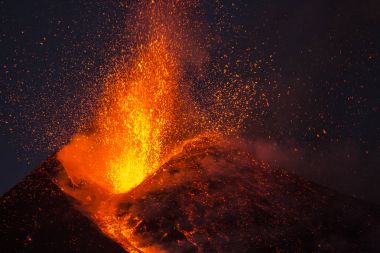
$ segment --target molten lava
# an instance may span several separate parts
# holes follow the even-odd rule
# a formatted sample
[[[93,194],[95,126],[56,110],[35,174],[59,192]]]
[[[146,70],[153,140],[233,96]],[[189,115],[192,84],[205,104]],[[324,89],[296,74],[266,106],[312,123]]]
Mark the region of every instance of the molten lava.
[[[202,70],[203,57],[208,58],[204,45],[191,36],[199,29],[190,14],[198,1],[163,0],[157,1],[138,1],[143,8],[136,12],[137,26],[132,26],[136,40],[128,53],[113,61],[114,65],[102,83],[104,88],[91,125],[86,132],[77,133],[57,154],[58,163],[54,156],[0,200],[0,227],[0,239],[12,239],[9,245],[0,241],[2,251],[8,252],[45,251],[55,252],[54,247],[62,245],[68,248],[57,248],[59,252],[88,251],[98,248],[99,252],[123,250],[119,246],[130,252],[371,252],[369,242],[378,240],[380,217],[377,209],[360,204],[305,181],[295,176],[257,161],[241,148],[243,143],[231,141],[227,136],[235,134],[249,114],[255,92],[254,83],[242,81],[240,73],[233,73],[244,63],[236,59],[236,65],[211,63]],[[104,239],[93,226],[92,221],[107,236],[119,245]],[[270,106],[265,93],[260,96],[265,106]],[[225,52],[219,52],[220,61],[228,61]],[[217,37],[210,40],[212,44],[221,39]],[[76,200],[66,197],[62,191]],[[243,72],[245,77],[252,72]],[[194,87],[198,92],[190,93]],[[215,1],[223,5],[225,1]],[[248,66],[256,66],[248,61]]]
[[[65,146],[58,154],[58,158],[62,163],[73,181],[78,183],[82,180],[100,185],[113,193],[120,193],[125,192],[138,185],[145,177],[156,169],[169,150],[163,146],[172,125],[177,89],[177,67],[176,60],[168,50],[167,45],[167,39],[163,36],[157,36],[152,38],[140,52],[138,58],[132,62],[132,67],[124,66],[118,66],[117,71],[108,78],[101,107],[96,116],[94,125],[95,131],[89,135],[79,134],[74,137],[69,145]]]
[[[145,252],[158,250],[143,246],[140,236],[137,240],[133,235],[137,224],[125,224],[125,219],[119,219],[117,215],[119,197],[125,194],[134,194],[133,190],[157,170],[168,160],[181,152],[183,147],[202,136],[210,140],[219,135],[222,124],[230,132],[240,126],[242,120],[247,114],[242,112],[237,120],[228,125],[227,117],[238,115],[232,111],[225,111],[240,104],[236,102],[239,98],[244,106],[249,107],[250,96],[246,96],[247,100],[242,99],[237,91],[231,92],[231,98],[222,95],[220,89],[216,94],[216,104],[220,104],[220,118],[209,116],[216,113],[214,108],[209,108],[210,113],[205,113],[191,98],[188,85],[184,84],[184,60],[195,56],[190,41],[183,27],[191,28],[190,22],[179,18],[191,4],[174,1],[156,3],[152,0],[145,11],[140,12],[148,22],[148,28],[133,50],[132,58],[116,61],[115,66],[105,80],[103,93],[90,132],[76,134],[69,143],[58,152],[57,157],[64,167],[68,178],[64,178],[58,183],[65,192],[79,201],[81,210],[88,214],[105,234],[119,242],[125,249],[132,251],[143,248]],[[234,106],[223,105],[222,96]],[[230,88],[235,84],[231,82],[226,87]],[[237,90],[247,92],[247,88]],[[199,56],[195,59],[199,64]]]

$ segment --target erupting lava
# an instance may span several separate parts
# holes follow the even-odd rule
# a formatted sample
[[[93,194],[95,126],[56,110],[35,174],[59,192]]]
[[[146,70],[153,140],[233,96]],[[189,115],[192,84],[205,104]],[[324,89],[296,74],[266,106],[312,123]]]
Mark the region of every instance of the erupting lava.
[[[82,178],[86,181],[98,184],[114,193],[126,192],[140,183],[146,176],[157,168],[167,152],[168,147],[163,146],[171,127],[173,127],[173,115],[177,90],[177,65],[175,59],[167,49],[167,39],[163,36],[156,36],[151,39],[141,51],[139,57],[132,64],[130,69],[126,66],[118,66],[117,72],[108,79],[104,96],[104,100],[95,120],[95,132],[88,135],[79,134],[74,137],[69,145],[65,147],[59,152],[58,156],[73,181],[78,183]]]
[[[150,31],[146,34],[147,42],[140,43],[134,60],[118,62],[113,72],[107,77],[101,104],[94,121],[93,132],[89,134],[78,134],[72,138],[71,143],[63,148],[58,154],[58,158],[62,163],[74,184],[78,184],[82,181],[100,186],[112,193],[121,193],[126,192],[139,184],[162,163],[164,159],[184,138],[180,125],[186,124],[185,112],[181,109],[184,103],[179,90],[179,66],[173,44],[179,51],[178,42],[169,37],[173,32],[168,20],[164,20],[164,12],[160,12],[161,8],[153,3],[147,11],[150,18]],[[190,107],[191,102],[186,101],[188,110],[196,110]]]
[[[130,192],[158,169],[165,162],[176,154],[191,139],[196,140],[198,136],[206,136],[209,140],[218,135],[218,119],[209,120],[190,97],[188,87],[183,83],[184,67],[183,59],[189,56],[194,57],[187,34],[183,32],[183,24],[190,25],[189,20],[181,20],[176,15],[192,4],[176,2],[165,3],[153,1],[146,6],[146,10],[138,14],[144,16],[143,20],[148,21],[148,29],[135,48],[132,59],[118,61],[113,70],[105,80],[104,89],[99,107],[96,112],[91,132],[75,134],[70,143],[58,152],[57,157],[64,167],[70,182],[74,187],[69,188],[63,179],[59,184],[64,191],[78,200],[83,210],[89,214],[102,230],[129,250],[138,248],[131,235],[134,228],[126,224],[120,225],[121,220],[115,215],[118,203],[118,196]],[[234,99],[239,99],[238,93],[232,93]],[[222,111],[221,115],[234,114],[231,112]],[[218,97],[220,103],[220,91]]]
[[[120,40],[112,51],[121,53],[112,60],[113,64],[102,84],[103,89],[99,100],[86,116],[93,115],[92,123],[74,136],[69,143],[0,199],[0,245],[4,252],[167,252],[379,252],[380,209],[360,201],[345,197],[253,158],[249,150],[244,150],[244,142],[229,137],[244,127],[244,120],[251,117],[253,108],[258,111],[261,100],[266,108],[269,104],[266,94],[255,96],[254,70],[260,63],[251,62],[249,55],[251,50],[225,42],[223,36],[205,34],[205,30],[221,30],[219,19],[210,22],[210,26],[202,26],[201,0],[151,0],[147,1],[131,1],[138,7],[131,23],[132,34],[128,39],[127,50],[118,50]],[[224,5],[224,1],[216,0],[216,5]],[[211,1],[205,1],[205,7],[209,9]],[[225,51],[230,49],[231,57]]]

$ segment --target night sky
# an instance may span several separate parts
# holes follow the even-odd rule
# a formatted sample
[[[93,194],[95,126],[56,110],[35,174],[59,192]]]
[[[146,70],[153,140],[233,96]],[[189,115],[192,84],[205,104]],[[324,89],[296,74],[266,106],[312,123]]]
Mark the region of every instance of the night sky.
[[[252,151],[259,158],[288,169],[302,176],[343,193],[380,203],[380,70],[380,3],[375,0],[354,1],[300,0],[262,0],[258,1],[221,1],[228,12],[232,26],[240,27],[238,36],[230,34],[227,30],[221,32],[221,39],[230,40],[229,35],[237,41],[235,54],[239,54],[239,48],[252,47],[254,60],[262,60],[261,70],[254,74],[258,80],[257,93],[265,94],[270,104],[269,108],[258,108],[253,118],[247,122],[246,138],[252,142]],[[82,116],[87,104],[93,103],[94,99],[85,91],[101,89],[98,78],[107,71],[112,56],[118,53],[113,46],[128,14],[127,1],[26,1],[10,0],[0,2],[0,65],[1,69],[0,86],[0,158],[1,164],[0,193],[4,193],[69,140],[71,135],[75,133],[78,121],[87,121]]]

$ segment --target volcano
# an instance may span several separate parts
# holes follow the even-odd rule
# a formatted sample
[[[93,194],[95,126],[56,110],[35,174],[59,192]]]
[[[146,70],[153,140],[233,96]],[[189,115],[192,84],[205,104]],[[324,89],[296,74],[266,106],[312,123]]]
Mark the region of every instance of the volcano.
[[[1,251],[6,252],[206,252],[378,252],[380,247],[377,241],[380,236],[380,209],[376,206],[338,193],[305,180],[282,169],[272,167],[263,162],[257,161],[247,152],[241,149],[211,143],[206,139],[201,139],[185,145],[180,153],[173,157],[153,174],[132,190],[126,193],[116,195],[105,203],[111,208],[106,212],[119,222],[106,227],[113,233],[105,233],[104,227],[93,221],[97,219],[91,215],[73,198],[62,190],[62,183],[57,185],[57,179],[65,175],[64,169],[54,156],[50,158],[21,182],[1,197],[0,215],[1,219]],[[67,180],[64,186],[78,193],[86,189],[86,181],[79,185],[73,185]]]

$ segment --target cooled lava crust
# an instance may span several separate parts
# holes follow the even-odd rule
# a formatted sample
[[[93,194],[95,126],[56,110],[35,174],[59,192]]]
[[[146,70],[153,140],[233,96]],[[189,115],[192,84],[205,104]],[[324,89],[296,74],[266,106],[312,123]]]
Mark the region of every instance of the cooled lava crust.
[[[253,159],[245,152],[203,142],[196,142],[186,145],[182,152],[163,165],[158,171],[129,193],[120,195],[115,213],[122,227],[134,227],[133,236],[139,243],[136,248],[156,247],[168,252],[380,252],[378,238],[380,238],[380,212],[378,207],[360,200],[345,196],[302,179],[279,168],[274,168]],[[74,202],[61,191],[51,180],[56,170],[62,170],[62,167],[53,157],[1,198],[0,216],[1,247],[3,252],[123,252],[122,248],[102,234],[91,220],[74,208]]]

